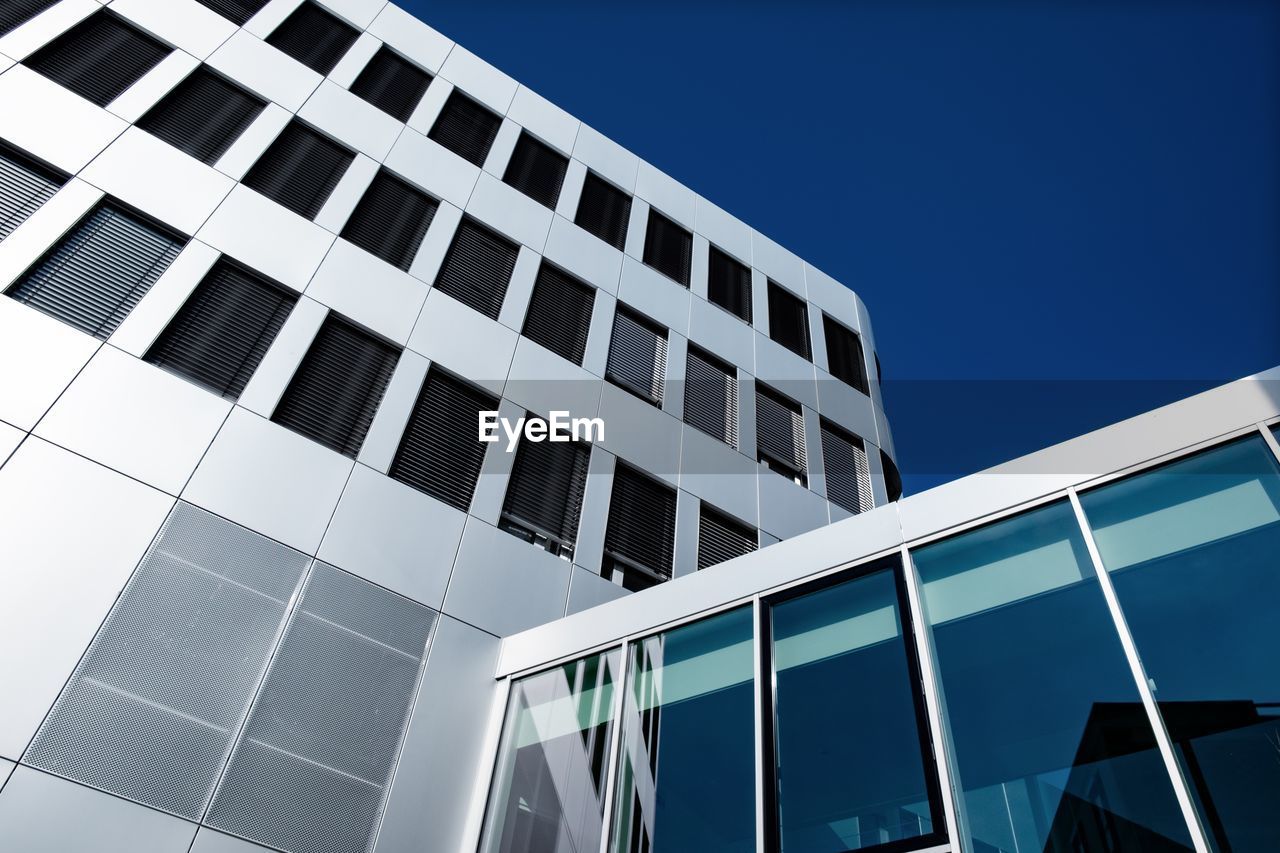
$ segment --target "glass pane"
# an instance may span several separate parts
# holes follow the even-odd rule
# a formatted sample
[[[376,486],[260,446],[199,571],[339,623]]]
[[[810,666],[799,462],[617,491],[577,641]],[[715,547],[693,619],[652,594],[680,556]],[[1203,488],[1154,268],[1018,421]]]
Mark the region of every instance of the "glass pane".
[[[1159,851],[1191,849],[1188,833],[1071,507],[1063,501],[921,549],[912,554],[921,575],[968,830],[976,851]]]
[[[776,791],[781,852],[786,853],[832,853],[932,835],[941,822],[934,810],[932,771],[927,768],[913,669],[903,632],[902,603],[895,568],[886,568],[869,575],[775,605],[771,608],[776,750]]]
[[[616,853],[750,853],[755,850],[753,644],[752,608],[746,607],[671,631],[634,645],[625,698],[623,740],[612,847]]]
[[[613,722],[613,697],[620,656],[617,650],[586,658],[514,683],[510,698],[483,849],[492,853],[585,853],[599,849],[603,825],[604,784]]]
[[[1280,850],[1280,662],[1273,651],[1280,581],[1280,467],[1260,436],[1207,452],[1083,495],[1082,502],[1154,689],[1159,706],[1207,828],[1216,836],[1220,849],[1237,852]]]

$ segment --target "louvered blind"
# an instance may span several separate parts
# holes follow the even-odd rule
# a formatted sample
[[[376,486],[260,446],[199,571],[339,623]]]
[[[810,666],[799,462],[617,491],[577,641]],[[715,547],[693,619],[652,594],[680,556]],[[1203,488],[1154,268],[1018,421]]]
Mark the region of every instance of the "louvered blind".
[[[185,243],[185,239],[151,224],[109,203],[101,205],[93,212],[10,289],[8,295],[100,339],[109,337],[177,256]]]
[[[330,315],[321,328],[276,408],[272,420],[347,456],[356,458],[400,356],[397,349],[343,319]]]
[[[625,570],[638,568],[655,580],[666,580],[672,576],[676,505],[675,490],[619,462],[615,472],[605,540],[605,554],[623,563]]]
[[[712,245],[709,258],[708,297],[710,302],[725,309],[749,323],[752,321],[751,289],[751,270],[745,265],[732,258]]]
[[[427,90],[432,79],[431,75],[383,45],[360,73],[349,89],[352,93],[402,122],[408,121]]]
[[[0,6],[0,35],[4,35],[55,4],[59,0],[5,0]]]
[[[738,385],[734,368],[691,344],[687,354],[683,421],[736,449],[738,444]]]
[[[475,165],[482,167],[496,136],[502,120],[498,115],[455,89],[450,95],[429,134],[429,138]]]
[[[193,157],[207,164],[215,163],[263,110],[266,103],[206,68],[202,67],[191,74],[142,118],[138,126]]]
[[[420,190],[383,168],[376,176],[349,219],[342,233],[342,237],[402,270],[409,270],[437,209],[437,202]]]
[[[769,323],[770,338],[805,359],[811,359],[806,303],[801,299],[771,280],[768,284]]]
[[[703,503],[700,511],[698,555],[698,570],[703,569],[755,551],[758,546],[756,530],[739,522]]]
[[[692,237],[691,233],[651,208],[646,231],[643,262],[684,286],[689,286],[692,251]]]
[[[575,224],[602,240],[620,250],[624,249],[632,204],[631,197],[593,173],[587,173],[575,217]]]
[[[593,288],[544,260],[535,283],[523,329],[525,336],[579,366],[582,362],[588,337],[595,295]]]
[[[232,401],[238,398],[296,303],[296,296],[223,258],[217,262],[147,353],[145,360],[181,375]]]
[[[824,314],[824,331],[829,371],[837,378],[855,388],[864,394],[868,393],[866,370],[859,335]]]
[[[0,146],[0,240],[1,242],[55,194],[65,181],[62,176],[7,148]]]
[[[259,11],[270,0],[196,0],[201,4],[217,12],[238,25],[243,25]]]
[[[497,320],[519,252],[517,245],[468,217],[460,224],[442,265],[435,284],[436,288],[490,318]]]
[[[353,153],[312,129],[295,120],[291,122],[255,164],[243,180],[244,184],[308,219],[314,219],[355,157]]]
[[[870,473],[864,443],[860,438],[824,420],[821,425],[821,436],[827,496],[830,501],[855,514],[869,510],[873,507]]]
[[[548,549],[569,557],[575,544],[588,469],[590,452],[588,446],[577,442],[531,442],[523,439],[519,444],[503,508],[504,517],[524,527],[527,532],[552,539],[558,548]]]
[[[524,131],[518,140],[504,175],[504,182],[548,208],[554,209],[558,200],[568,165],[568,158]]]
[[[499,401],[496,397],[433,368],[425,380],[389,472],[390,476],[463,511],[469,507],[488,445],[478,440],[479,412],[498,410]]]
[[[110,103],[170,53],[172,49],[106,9],[93,14],[24,60],[23,64],[98,105],[105,106]]]
[[[662,404],[667,355],[667,335],[665,329],[619,305],[615,315],[606,374],[606,378],[658,407]]]
[[[322,75],[328,75],[360,35],[360,31],[310,0],[306,0],[265,39],[268,43]]]
[[[762,385],[757,385],[756,412],[757,444],[759,455],[767,458],[769,462],[781,465],[790,475],[803,478],[807,465],[807,458],[802,410],[799,405]]]

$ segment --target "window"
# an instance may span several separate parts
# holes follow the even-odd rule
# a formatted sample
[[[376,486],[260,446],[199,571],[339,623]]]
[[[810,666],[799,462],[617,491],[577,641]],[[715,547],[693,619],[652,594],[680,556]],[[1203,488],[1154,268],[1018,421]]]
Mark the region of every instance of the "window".
[[[758,546],[758,535],[755,529],[736,520],[703,502],[700,510],[698,552],[698,570],[703,569],[755,551]]]
[[[39,262],[9,289],[8,295],[103,341],[110,336],[178,255],[185,244],[185,239],[111,203],[104,203],[97,208]]]
[[[435,283],[437,289],[490,318],[496,320],[500,313],[504,297],[518,257],[519,248],[516,244],[470,218],[464,218],[459,227],[443,262]]]
[[[862,351],[861,339],[856,333],[824,314],[823,316],[828,365],[831,374],[864,394],[869,394],[865,363]]]
[[[593,288],[544,260],[539,270],[522,332],[525,336],[577,365],[581,365],[584,357],[596,292]]]
[[[201,67],[191,74],[143,117],[137,124],[141,128],[206,164],[214,164],[265,108],[265,101],[250,94],[205,67]]]
[[[360,73],[349,89],[352,93],[402,122],[407,122],[423,97],[432,79],[431,75],[383,45]]]
[[[437,202],[409,183],[384,168],[378,173],[353,212],[342,233],[343,238],[404,271],[409,270],[437,209]]]
[[[624,249],[631,210],[632,198],[594,173],[587,173],[575,217],[575,224],[612,246],[620,250]]]
[[[683,421],[736,449],[738,444],[738,386],[735,368],[690,343],[687,354]]]
[[[7,0],[0,8],[0,36],[7,33],[54,5],[58,0]]]
[[[55,194],[66,181],[62,175],[7,147],[0,145],[0,240],[1,242]]]
[[[429,134],[429,138],[476,166],[482,166],[496,137],[502,119],[498,115],[455,89],[450,95]]]
[[[296,296],[224,258],[218,261],[146,354],[145,360],[183,376],[232,401],[238,398],[296,303]]]
[[[903,495],[903,486],[901,476],[897,464],[881,449],[880,454],[881,464],[889,502],[898,501]]]
[[[855,514],[874,508],[868,459],[863,440],[838,426],[823,419],[821,423],[821,437],[827,496],[830,501]]]
[[[750,268],[727,255],[712,245],[709,258],[708,297],[710,302],[723,308],[748,323],[752,322],[751,287],[752,274]]]
[[[243,25],[255,15],[259,10],[265,6],[268,0],[196,0],[201,4],[215,11],[238,25]]]
[[[354,159],[354,153],[294,119],[255,164],[243,180],[244,184],[307,219],[314,219]]]
[[[398,350],[344,319],[331,314],[325,321],[275,409],[272,420],[348,457],[356,458],[399,358]]]
[[[807,485],[807,458],[803,414],[800,405],[758,382],[756,402],[756,420],[758,461],[801,485]]]
[[[463,511],[470,505],[488,445],[478,440],[479,412],[498,410],[499,399],[436,369],[431,369],[423,385],[389,472],[390,476]]]
[[[667,356],[667,333],[665,329],[619,303],[615,315],[605,378],[661,409]]]
[[[768,281],[769,322],[770,338],[805,359],[811,358],[808,324],[808,314],[805,302],[773,281]]]
[[[646,588],[671,578],[675,529],[676,491],[643,474],[619,461],[615,471],[606,531],[602,576],[632,591]]]
[[[547,441],[537,442],[523,440],[519,443],[502,513],[501,528],[566,559],[572,559],[574,551],[590,456],[589,446],[578,442],[551,443]]]
[[[266,42],[315,71],[323,75],[329,74],[360,35],[358,30],[328,11],[309,0],[305,0],[267,37]]]
[[[103,10],[89,16],[26,59],[23,64],[99,106],[107,106],[171,52],[170,48],[107,10]]]
[[[655,210],[651,208],[645,238],[643,259],[644,263],[684,286],[689,287],[692,250],[692,234]]]
[[[568,158],[523,131],[517,142],[503,178],[504,182],[546,207],[554,209],[558,200],[568,165]]]

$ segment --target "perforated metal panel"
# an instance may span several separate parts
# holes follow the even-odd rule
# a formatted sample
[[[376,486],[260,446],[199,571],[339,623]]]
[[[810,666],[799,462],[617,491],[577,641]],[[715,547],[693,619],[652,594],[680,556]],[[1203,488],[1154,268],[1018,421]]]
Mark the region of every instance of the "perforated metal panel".
[[[431,75],[399,55],[384,44],[365,67],[350,87],[351,92],[401,121],[408,121],[432,81]]]
[[[504,175],[504,182],[545,206],[554,209],[558,200],[568,165],[568,158],[524,131],[518,140]]]
[[[98,105],[105,107],[169,54],[171,48],[109,11],[102,10],[85,19],[25,60],[23,64]]]
[[[596,289],[543,260],[534,287],[522,334],[577,365],[582,364],[589,332]]]
[[[359,36],[358,30],[327,10],[309,0],[305,0],[265,39],[268,43],[312,69],[325,76],[330,72]]]
[[[658,407],[662,405],[667,353],[667,339],[666,330],[619,304],[615,316],[606,371],[606,378]]]
[[[265,108],[267,103],[205,67],[201,67],[192,73],[144,116],[137,124],[141,128],[206,164],[216,163],[219,158]]]
[[[295,119],[280,135],[254,165],[243,180],[244,184],[308,219],[314,219],[355,157],[353,153]]]
[[[871,509],[874,505],[868,461],[863,440],[824,420],[821,425],[821,433],[827,497],[832,502],[855,514]]]
[[[19,26],[55,4],[59,0],[5,0],[0,5],[0,35],[5,34]]]
[[[602,240],[620,250],[624,248],[633,198],[593,173],[587,173],[575,217],[575,224]]]
[[[409,270],[437,209],[438,203],[420,190],[384,168],[377,174],[349,219],[342,233],[342,237],[387,262],[405,271]]]
[[[52,197],[65,180],[62,176],[5,147],[0,147],[0,242]]]
[[[692,234],[655,210],[651,208],[645,238],[643,262],[684,286],[689,286],[692,254]]]
[[[687,423],[736,449],[738,442],[738,387],[736,369],[690,343],[687,357],[683,419]]]
[[[24,757],[26,763],[189,819],[198,819],[206,807],[282,625],[290,602],[310,558],[187,504],[179,503],[133,576]]]
[[[477,166],[482,166],[495,139],[502,120],[498,115],[455,89],[450,95],[429,134],[429,138]]]
[[[466,218],[459,226],[435,282],[435,288],[490,318],[497,319],[518,256],[519,246],[472,219]]]
[[[369,847],[405,727],[425,652],[438,617],[434,611],[324,564],[317,564],[308,580],[206,819],[209,825],[282,850],[300,853],[356,853]]]

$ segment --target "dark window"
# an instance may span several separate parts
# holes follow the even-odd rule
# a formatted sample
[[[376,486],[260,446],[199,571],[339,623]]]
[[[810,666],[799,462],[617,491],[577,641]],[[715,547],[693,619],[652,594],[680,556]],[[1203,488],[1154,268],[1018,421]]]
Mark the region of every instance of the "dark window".
[[[620,304],[615,315],[605,378],[660,408],[662,404],[667,355],[667,330]]]
[[[390,476],[463,511],[469,507],[480,473],[487,445],[478,439],[479,412],[498,410],[499,401],[496,397],[433,368],[429,373],[419,394],[398,450],[389,471]]]
[[[544,260],[541,265],[531,298],[522,333],[530,339],[578,365],[582,364],[590,326],[595,294],[593,288]]]
[[[751,289],[752,274],[750,268],[727,255],[712,245],[709,258],[708,298],[710,302],[723,308],[749,323],[752,321]]]
[[[824,314],[824,331],[829,369],[832,375],[863,393],[868,394],[867,378],[860,337],[856,333]]]
[[[306,0],[266,38],[268,43],[322,75],[328,75],[359,36],[359,31],[333,14],[314,3]]]
[[[308,219],[314,219],[355,157],[353,153],[296,120],[291,122],[255,164],[243,180],[244,184]]]
[[[769,323],[770,336],[773,340],[805,359],[810,359],[811,355],[806,302],[771,280],[768,284]]]
[[[632,202],[631,197],[593,173],[587,173],[575,217],[575,224],[619,250],[624,249]]]
[[[882,449],[880,455],[887,494],[887,501],[892,502],[898,501],[901,497],[903,492],[903,487],[900,473],[896,464]]]
[[[698,556],[698,570],[703,569],[755,551],[758,546],[758,535],[755,529],[736,520],[703,502],[700,510]]]
[[[215,11],[238,25],[243,25],[255,15],[259,10],[265,6],[268,0],[196,0],[201,4]]]
[[[807,459],[802,409],[798,404],[762,384],[757,384],[756,417],[758,460],[765,465],[802,485],[806,484]]]
[[[13,150],[0,145],[0,240],[1,242],[55,194],[66,180],[62,175]]]
[[[568,165],[568,158],[524,131],[518,140],[504,175],[504,182],[548,208],[554,209],[558,200]]]
[[[398,350],[348,321],[331,314],[325,321],[276,408],[272,420],[353,459],[358,453],[389,382],[399,356]]]
[[[109,337],[177,256],[186,242],[184,238],[107,202],[99,206],[9,290],[8,295],[100,339]]]
[[[342,237],[372,254],[405,271],[409,270],[437,209],[437,202],[406,181],[383,169],[376,176],[349,219],[342,233]]]
[[[231,400],[238,398],[296,303],[297,296],[223,258],[214,266],[147,353],[145,360],[175,372]]]
[[[603,577],[634,591],[648,587],[671,578],[675,529],[676,491],[620,462],[615,471],[605,539]]]
[[[482,167],[496,136],[502,120],[498,115],[455,89],[449,97],[429,134],[429,138],[468,161]]]
[[[141,128],[206,164],[214,164],[265,108],[265,101],[252,95],[203,66],[191,74],[143,117],[137,124]]]
[[[103,10],[88,17],[25,60],[23,64],[101,107],[109,104],[169,54],[171,48],[110,12]]]
[[[863,440],[824,419],[821,423],[821,436],[827,496],[830,501],[855,514],[869,510],[874,506],[868,460]]]
[[[19,26],[55,4],[58,0],[6,0],[0,7],[0,35],[5,34]]]
[[[689,286],[692,251],[692,234],[652,208],[649,215],[645,238],[643,262],[684,286]]]
[[[517,245],[468,217],[460,224],[436,280],[436,288],[490,318],[497,320],[519,251]]]
[[[503,508],[501,526],[508,531],[561,557],[572,560],[586,482],[590,453],[589,446],[578,442],[535,442],[520,440]]]
[[[735,368],[690,343],[687,354],[683,420],[705,433],[735,448],[738,443],[738,388]]]
[[[425,93],[432,79],[428,73],[399,55],[384,45],[363,69],[350,88],[351,92],[395,118],[403,122],[409,119]]]

